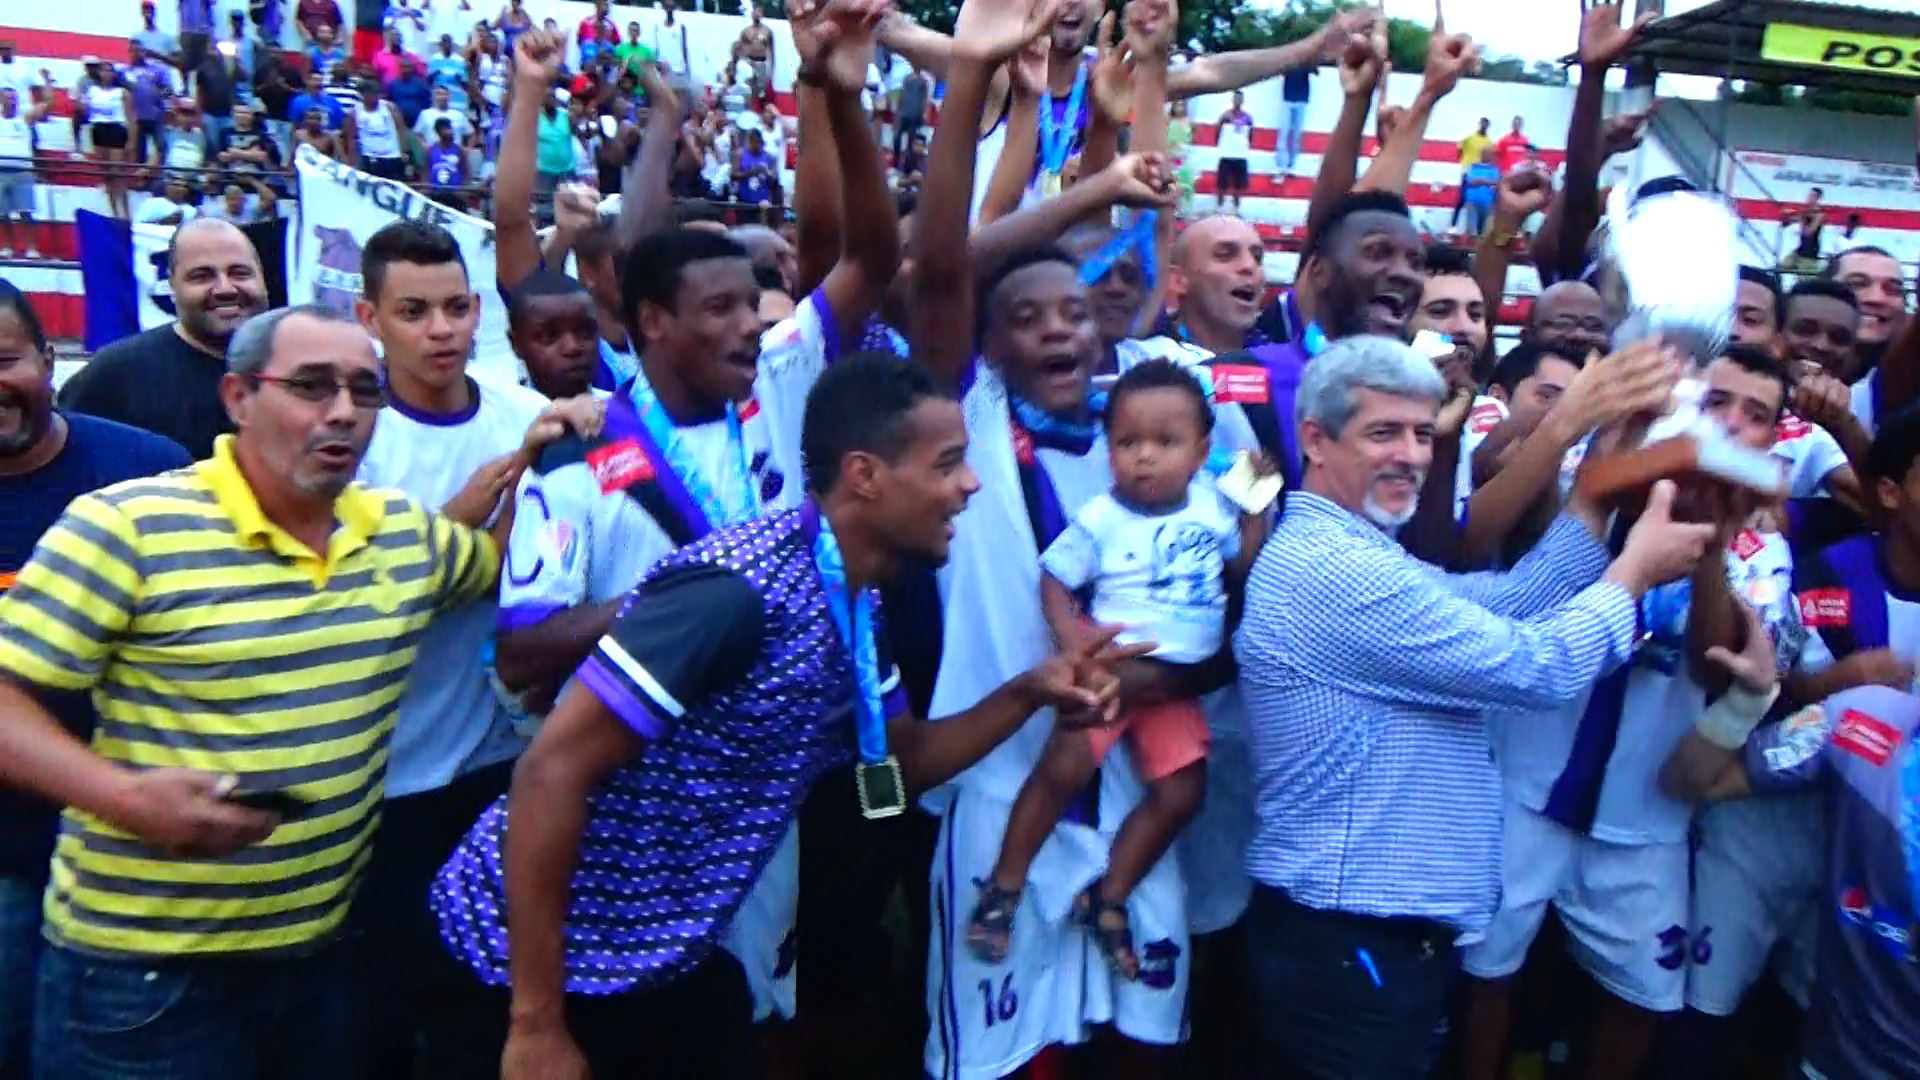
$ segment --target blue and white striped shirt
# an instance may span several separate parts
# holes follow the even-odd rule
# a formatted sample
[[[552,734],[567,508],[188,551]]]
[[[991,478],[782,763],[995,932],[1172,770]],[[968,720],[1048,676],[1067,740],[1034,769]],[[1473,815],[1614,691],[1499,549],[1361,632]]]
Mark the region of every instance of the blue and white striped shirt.
[[[1296,491],[1249,577],[1245,615],[1234,640],[1257,774],[1258,826],[1247,856],[1249,875],[1311,907],[1363,915],[1422,917],[1468,931],[1483,928],[1495,911],[1501,883],[1501,793],[1483,717],[1497,709],[1549,710],[1581,697],[1602,673],[1626,661],[1637,640],[1637,604],[1626,588],[1598,581],[1610,554],[1581,522],[1563,515],[1512,572],[1449,575],[1406,554],[1389,534],[1323,497]]]

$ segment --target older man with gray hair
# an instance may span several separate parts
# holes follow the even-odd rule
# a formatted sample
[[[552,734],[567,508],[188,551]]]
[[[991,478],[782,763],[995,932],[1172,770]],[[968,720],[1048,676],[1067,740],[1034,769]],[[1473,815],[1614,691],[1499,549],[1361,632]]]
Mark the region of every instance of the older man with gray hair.
[[[0,780],[65,808],[44,915],[48,945],[38,977],[34,1063],[37,1076],[100,1080],[143,1074],[197,1080],[255,1077],[319,1080],[358,1073],[362,979],[344,924],[377,822],[396,709],[425,628],[443,611],[491,594],[501,565],[494,540],[396,492],[368,490],[352,481],[386,395],[371,340],[359,323],[310,305],[251,317],[231,334],[219,395],[236,428],[194,467],[111,485],[73,500],[0,601]],[[90,691],[100,719],[92,744],[80,741],[38,703],[36,690]]]
[[[1455,967],[1454,941],[1488,923],[1500,888],[1500,787],[1482,717],[1499,709],[1548,710],[1583,692],[1602,672],[1625,661],[1638,640],[1639,599],[1650,587],[1691,570],[1709,543],[1713,527],[1671,521],[1671,485],[1659,485],[1617,559],[1601,544],[1604,516],[1576,504],[1511,572],[1452,576],[1405,553],[1391,533],[1412,518],[1431,458],[1436,415],[1448,388],[1433,363],[1399,340],[1364,335],[1339,341],[1307,366],[1295,404],[1304,476],[1251,574],[1236,646],[1257,774],[1257,825],[1247,864],[1256,885],[1247,920],[1249,961],[1264,1040],[1301,1076],[1338,1078],[1424,1075]]]

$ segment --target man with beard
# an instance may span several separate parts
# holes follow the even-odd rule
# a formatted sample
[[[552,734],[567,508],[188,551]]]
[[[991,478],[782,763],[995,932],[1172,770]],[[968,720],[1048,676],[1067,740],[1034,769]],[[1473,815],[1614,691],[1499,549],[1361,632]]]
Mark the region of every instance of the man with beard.
[[[9,282],[0,282],[0,503],[9,509],[0,525],[0,595],[6,591],[42,536],[74,499],[107,485],[188,465],[191,459],[179,446],[159,437],[114,422],[54,410],[52,398],[53,359],[43,328],[28,298]],[[41,915],[59,808],[11,791],[0,792],[0,1075],[26,1077],[36,971],[42,946]],[[97,718],[85,694],[49,691],[36,696],[66,729],[82,739],[90,737]]]
[[[196,219],[177,229],[169,243],[168,278],[177,313],[175,321],[108,345],[62,387],[58,401],[67,410],[112,420],[168,437],[199,459],[210,457],[216,438],[234,429],[221,397],[228,343],[237,327],[268,304],[267,289],[258,253],[240,228],[222,221]]]
[[[500,564],[492,540],[393,492],[374,492],[352,483],[386,392],[365,330],[315,305],[260,314],[232,334],[221,396],[238,430],[195,467],[111,486],[73,501],[0,603],[0,778],[67,807],[55,853],[36,1015],[38,1074],[92,1080],[156,1072],[181,1078],[349,1076],[359,1071],[361,970],[343,934],[350,899],[368,855],[397,707],[423,632],[440,611],[488,594]],[[38,689],[91,690],[101,726],[90,747],[71,734],[28,693]]]
[[[1501,788],[1483,719],[1495,710],[1558,708],[1630,655],[1639,638],[1639,599],[1652,587],[1692,569],[1711,539],[1712,527],[1671,521],[1672,485],[1662,483],[1610,566],[1602,515],[1582,506],[1554,523],[1540,544],[1507,575],[1446,575],[1404,553],[1388,532],[1412,517],[1429,461],[1432,428],[1448,388],[1431,361],[1397,340],[1364,335],[1337,342],[1308,366],[1300,390],[1300,437],[1307,473],[1254,569],[1235,646],[1258,770],[1258,828],[1246,862],[1257,884],[1247,917],[1249,962],[1262,1037],[1294,1075],[1323,1078],[1423,1076],[1455,976],[1457,938],[1484,928],[1499,902]]]

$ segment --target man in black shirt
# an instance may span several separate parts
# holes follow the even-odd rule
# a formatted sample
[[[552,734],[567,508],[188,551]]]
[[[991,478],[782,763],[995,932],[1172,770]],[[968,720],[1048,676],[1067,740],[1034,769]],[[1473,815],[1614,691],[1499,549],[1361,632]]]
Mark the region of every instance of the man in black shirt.
[[[204,118],[211,148],[219,146],[225,134],[233,125],[234,90],[233,61],[216,50],[207,50],[200,62],[192,71],[197,101]]]
[[[268,293],[259,255],[244,233],[228,222],[197,218],[176,230],[169,253],[168,277],[177,311],[176,321],[106,346],[61,389],[60,404],[68,410],[117,421],[170,438],[201,460],[209,456],[216,436],[233,430],[217,389],[226,369],[225,353],[230,337],[243,321],[268,307]]]

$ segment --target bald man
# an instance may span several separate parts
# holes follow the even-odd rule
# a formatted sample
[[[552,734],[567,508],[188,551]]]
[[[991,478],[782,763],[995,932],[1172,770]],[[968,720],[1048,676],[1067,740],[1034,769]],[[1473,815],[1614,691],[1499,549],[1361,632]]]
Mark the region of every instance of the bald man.
[[[229,222],[199,217],[175,230],[168,257],[168,277],[176,313],[176,320],[106,346],[63,387],[58,400],[63,409],[125,423],[171,439],[201,460],[210,456],[215,438],[233,430],[217,388],[226,370],[226,346],[241,322],[268,307],[268,291],[259,255],[247,235]]]
[[[1610,329],[1606,324],[1602,299],[1593,287],[1581,281],[1561,281],[1547,288],[1536,297],[1521,333],[1521,338],[1555,354],[1584,360],[1594,354],[1604,355],[1609,351]]]
[[[745,225],[732,228],[728,234],[745,248],[756,270],[769,268],[778,272],[788,294],[793,292],[798,271],[796,254],[792,245],[774,229],[763,225]]]

